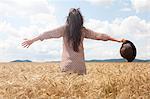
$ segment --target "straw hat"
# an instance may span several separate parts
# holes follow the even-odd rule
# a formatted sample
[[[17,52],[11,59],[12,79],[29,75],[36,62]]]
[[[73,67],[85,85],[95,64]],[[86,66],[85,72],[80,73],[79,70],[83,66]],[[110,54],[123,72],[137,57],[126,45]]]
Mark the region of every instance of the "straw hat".
[[[128,40],[126,40],[122,45],[120,49],[120,53],[123,58],[124,58],[129,62],[131,62],[135,59],[136,55],[136,48],[132,42]]]

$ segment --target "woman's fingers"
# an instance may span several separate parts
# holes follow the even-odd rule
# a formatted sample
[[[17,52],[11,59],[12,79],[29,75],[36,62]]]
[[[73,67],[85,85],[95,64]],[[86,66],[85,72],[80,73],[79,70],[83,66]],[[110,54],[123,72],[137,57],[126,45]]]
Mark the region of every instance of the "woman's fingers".
[[[26,44],[26,42],[24,42],[23,41],[22,46]]]
[[[123,42],[126,42],[126,39],[123,39]]]
[[[28,48],[30,45],[27,46],[27,47]]]
[[[27,42],[26,41],[22,43],[22,45],[25,49],[26,46],[27,48],[31,45],[27,43],[29,42]]]
[[[21,45],[24,47],[25,47],[28,45],[26,44]]]
[[[23,42],[22,45],[22,46],[27,45],[27,42]]]
[[[123,43],[127,41],[126,39],[122,39],[121,42],[123,42]]]
[[[24,40],[29,40],[26,38],[24,38]]]
[[[26,40],[22,43],[22,46],[26,44],[27,44],[27,40],[29,39],[26,38],[22,40]]]
[[[27,48],[31,45],[25,45],[24,48],[26,47]]]
[[[23,46],[27,43],[25,43],[23,41],[22,46]]]
[[[27,45],[23,45],[24,49]]]

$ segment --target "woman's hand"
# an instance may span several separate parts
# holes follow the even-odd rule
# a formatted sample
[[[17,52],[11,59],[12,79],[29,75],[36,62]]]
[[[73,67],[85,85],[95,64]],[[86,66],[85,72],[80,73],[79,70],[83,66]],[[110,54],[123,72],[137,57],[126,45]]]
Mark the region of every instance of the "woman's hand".
[[[108,40],[109,39],[111,41],[113,41],[121,43],[122,42],[123,43],[127,41],[126,39],[117,39],[109,36]]]
[[[34,41],[33,40],[23,39],[25,40],[22,44],[22,45],[25,49],[26,46],[28,48]]]
[[[121,39],[120,42],[124,43],[125,41],[126,43],[126,39]]]

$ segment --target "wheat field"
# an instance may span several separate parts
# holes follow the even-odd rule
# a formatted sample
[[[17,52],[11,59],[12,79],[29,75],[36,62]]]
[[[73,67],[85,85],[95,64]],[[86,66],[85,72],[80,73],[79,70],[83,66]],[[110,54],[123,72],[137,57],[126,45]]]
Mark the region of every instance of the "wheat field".
[[[87,75],[68,74],[60,72],[59,63],[17,63],[13,62],[15,63],[0,63],[0,99],[150,99],[150,63],[125,63],[127,62],[121,63],[86,63],[87,71]]]

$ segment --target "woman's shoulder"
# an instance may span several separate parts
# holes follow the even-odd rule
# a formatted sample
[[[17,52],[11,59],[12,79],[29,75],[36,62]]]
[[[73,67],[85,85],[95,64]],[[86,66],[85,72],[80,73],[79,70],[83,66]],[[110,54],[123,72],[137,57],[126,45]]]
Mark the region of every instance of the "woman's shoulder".
[[[81,30],[82,33],[84,34],[89,31],[88,30],[86,27],[82,27]]]
[[[88,36],[89,35],[93,32],[92,30],[85,27],[84,26],[81,30],[83,35],[84,35],[84,37]]]
[[[91,32],[92,30],[88,28],[84,27],[82,27],[81,31],[84,33]]]
[[[65,25],[60,25],[60,26],[54,29],[55,30],[56,30],[62,33],[63,35],[66,30],[66,25],[64,24]]]

